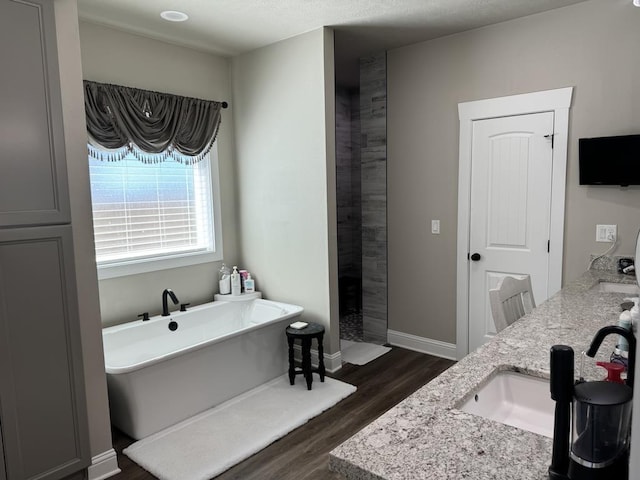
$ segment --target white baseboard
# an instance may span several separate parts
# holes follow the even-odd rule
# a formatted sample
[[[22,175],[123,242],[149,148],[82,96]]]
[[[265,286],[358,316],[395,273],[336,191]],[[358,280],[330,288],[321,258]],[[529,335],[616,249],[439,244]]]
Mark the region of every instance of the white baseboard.
[[[342,368],[341,352],[339,351],[333,354],[325,354],[323,355],[326,372],[334,373]],[[302,356],[301,349],[300,345],[296,344],[294,347],[294,353],[296,361],[301,361]],[[318,354],[317,350],[311,349],[311,355],[312,365],[317,368],[318,362]]]
[[[392,345],[448,359],[457,360],[456,353],[456,345],[449,343],[408,334],[391,330],[388,330],[387,334],[388,338],[388,343]]]
[[[117,454],[113,448],[93,457],[91,464],[88,468],[88,480],[100,480],[108,478],[121,472],[117,463]]]
[[[341,350],[335,353],[330,355],[324,355],[325,367],[328,372],[334,373],[342,368]],[[312,361],[313,359],[314,351],[312,351]],[[316,357],[317,359],[317,352],[315,352]]]

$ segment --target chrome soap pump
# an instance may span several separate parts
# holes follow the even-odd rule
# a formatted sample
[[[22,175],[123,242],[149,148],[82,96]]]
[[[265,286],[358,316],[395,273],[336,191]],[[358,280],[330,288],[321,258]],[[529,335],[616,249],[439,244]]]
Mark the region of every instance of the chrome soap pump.
[[[629,345],[629,366],[626,383],[607,381],[586,382],[582,378],[574,384],[574,353],[571,347],[564,345],[555,345],[551,348],[550,363],[551,376],[550,383],[551,397],[556,403],[552,460],[549,470],[549,479],[554,480],[628,480],[631,415],[636,347],[636,339],[632,332],[618,326],[607,326],[597,332],[585,355],[594,357],[604,338],[611,334],[623,335]]]

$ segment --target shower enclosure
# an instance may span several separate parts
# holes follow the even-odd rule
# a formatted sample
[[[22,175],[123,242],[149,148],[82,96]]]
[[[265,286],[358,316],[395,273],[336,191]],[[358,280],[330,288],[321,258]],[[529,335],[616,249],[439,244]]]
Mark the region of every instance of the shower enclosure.
[[[380,344],[387,343],[387,258],[386,171],[386,52],[359,59],[359,88],[336,88],[336,142],[339,274],[340,312],[341,338]]]

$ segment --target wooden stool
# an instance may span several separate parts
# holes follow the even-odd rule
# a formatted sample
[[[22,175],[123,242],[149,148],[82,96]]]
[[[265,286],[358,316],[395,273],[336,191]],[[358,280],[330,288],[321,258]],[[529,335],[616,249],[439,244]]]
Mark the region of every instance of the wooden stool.
[[[325,331],[324,326],[314,323],[308,323],[308,325],[302,329],[286,328],[286,333],[288,342],[289,358],[289,368],[288,372],[291,386],[295,384],[295,376],[302,373],[306,379],[307,389],[311,390],[312,380],[313,382],[312,373],[315,372],[319,374],[321,382],[324,382],[325,374],[325,370],[323,354],[323,338]],[[302,369],[295,368],[294,355],[294,341],[297,339],[301,340],[302,346]],[[318,368],[312,368],[311,363],[311,346],[313,338],[316,338],[318,346]]]

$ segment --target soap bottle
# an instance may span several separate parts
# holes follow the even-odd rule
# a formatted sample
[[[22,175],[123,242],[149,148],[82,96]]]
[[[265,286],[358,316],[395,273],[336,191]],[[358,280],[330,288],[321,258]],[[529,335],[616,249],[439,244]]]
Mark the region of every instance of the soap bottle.
[[[219,271],[219,293],[222,295],[226,295],[231,293],[231,284],[230,271],[228,267],[223,263],[221,268]]]
[[[627,339],[619,334],[616,346],[611,355],[610,362],[622,364],[626,370],[628,366],[629,345]],[[627,330],[631,330],[632,326],[632,320],[631,313],[625,310],[620,314],[618,324],[621,327]]]
[[[245,288],[245,292],[250,293],[255,292],[255,282],[250,273],[248,273],[244,283]]]
[[[231,279],[231,294],[235,296],[241,295],[241,281],[240,274],[237,269],[237,266],[234,266],[230,277]]]
[[[636,297],[628,299],[633,301],[634,305],[630,311],[632,330],[634,334],[637,334],[638,324],[640,320],[640,310],[639,305],[640,297]]]

